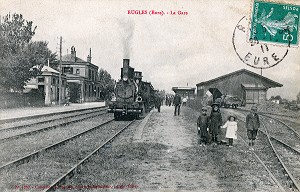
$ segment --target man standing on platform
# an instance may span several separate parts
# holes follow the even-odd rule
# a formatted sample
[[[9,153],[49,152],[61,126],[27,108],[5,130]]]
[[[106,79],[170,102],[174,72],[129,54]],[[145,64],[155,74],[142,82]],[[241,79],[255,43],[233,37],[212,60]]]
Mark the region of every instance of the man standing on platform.
[[[176,112],[179,116],[180,114],[180,108],[181,102],[181,98],[178,93],[176,93],[174,98],[173,103],[175,106],[174,116],[176,116]]]

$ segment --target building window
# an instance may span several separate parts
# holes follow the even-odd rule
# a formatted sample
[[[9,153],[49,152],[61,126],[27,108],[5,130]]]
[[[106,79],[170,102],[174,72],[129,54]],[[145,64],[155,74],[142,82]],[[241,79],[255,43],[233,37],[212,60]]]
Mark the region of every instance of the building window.
[[[56,83],[56,79],[54,77],[52,80],[52,84],[55,85]]]
[[[44,82],[44,77],[40,77],[39,79],[38,77],[38,83],[40,83]]]
[[[63,69],[63,73],[66,73],[73,74],[73,67],[64,67]]]
[[[76,74],[80,74],[80,69],[76,69]]]

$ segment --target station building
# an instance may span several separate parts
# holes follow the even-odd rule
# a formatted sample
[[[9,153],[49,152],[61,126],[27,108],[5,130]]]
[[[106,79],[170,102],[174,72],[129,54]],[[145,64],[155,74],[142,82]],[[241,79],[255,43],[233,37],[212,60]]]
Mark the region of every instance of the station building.
[[[172,87],[172,90],[176,93],[174,94],[179,94],[182,98],[187,97],[191,99],[195,98],[195,92],[196,88],[190,87]]]
[[[67,83],[66,76],[62,74],[62,86],[60,91],[59,88],[59,72],[56,70],[48,66],[44,66],[41,70],[42,73],[36,77],[29,80],[24,87],[24,91],[23,91],[25,94],[34,91],[36,91],[42,94],[35,95],[34,102],[41,102],[45,105],[58,104],[59,100],[59,92],[61,91],[62,102],[65,102],[66,98],[66,89]],[[34,101],[30,101],[31,104]],[[41,101],[36,101],[39,100]]]
[[[239,97],[245,104],[254,104],[264,102],[267,98],[267,92],[269,88],[282,87],[283,85],[270,79],[250,71],[245,69],[239,70],[216,78],[196,84],[197,88],[197,97],[204,98],[208,91],[213,97],[214,102],[216,98],[220,98],[223,95],[230,95]]]
[[[68,94],[70,98],[70,102],[75,102],[79,103],[84,102],[89,102],[98,100],[100,97],[100,84],[98,74],[98,66],[94,65],[91,60],[91,49],[86,61],[76,56],[76,51],[73,45],[71,48],[71,54],[69,54],[62,56],[62,71],[65,76],[66,74],[68,89]]]

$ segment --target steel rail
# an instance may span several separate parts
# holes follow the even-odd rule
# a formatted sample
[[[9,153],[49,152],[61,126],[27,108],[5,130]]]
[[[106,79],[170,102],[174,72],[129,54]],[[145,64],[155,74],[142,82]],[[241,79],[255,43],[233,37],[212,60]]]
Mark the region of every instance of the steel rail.
[[[269,175],[276,184],[277,184],[281,191],[285,192],[286,191],[279,181],[278,181],[274,175],[265,164],[254,151],[251,151],[252,153],[261,164],[265,169],[268,173]],[[247,147],[248,145],[247,143],[242,136],[238,133],[238,135],[242,140],[245,144]]]
[[[46,188],[43,192],[54,191],[62,184],[65,183],[67,178],[72,178],[78,171],[79,173],[81,168],[84,164],[84,163],[88,162],[88,159],[99,152],[99,150],[112,141],[122,132],[132,124],[136,120],[133,120],[125,126],[119,131],[106,141],[96,149],[79,162],[74,166],[70,169],[66,173],[56,180]]]
[[[287,148],[291,149],[291,150],[300,155],[300,151],[297,149],[296,149],[283,141],[273,136],[269,135],[270,138],[276,141],[281,144]],[[264,131],[260,130],[259,130],[261,133],[266,134]]]
[[[0,139],[0,143],[2,143],[8,140],[18,139],[18,138],[26,136],[31,135],[44,131],[54,129],[60,126],[65,126],[74,123],[91,118],[93,118],[97,116],[107,114],[106,111],[105,113],[95,114],[87,117],[79,118],[81,119],[72,120],[54,125],[49,126],[39,129],[15,135],[8,137],[2,138]],[[79,114],[78,116],[80,116]]]
[[[274,113],[266,112],[258,111],[258,114],[265,114],[279,116],[288,117],[293,118],[297,118],[294,116],[289,115]],[[238,110],[246,112],[250,112],[250,110],[238,108],[234,109],[237,110]]]
[[[60,120],[66,118],[72,118],[77,116],[86,115],[97,112],[97,111],[89,111],[89,112],[77,114],[64,117],[60,117],[55,119],[51,119],[43,121],[21,125],[5,128],[0,129],[0,133],[2,131],[14,130],[23,128],[36,125],[49,123],[55,121]],[[98,111],[101,112],[99,111],[105,111],[106,109],[100,108],[102,109]],[[80,111],[77,111],[73,113],[77,113]],[[65,114],[71,113],[72,112],[69,112]],[[85,110],[87,111],[90,109]],[[92,109],[95,110],[97,109]]]
[[[278,160],[279,160],[281,164],[284,168],[289,177],[292,181],[297,190],[300,191],[300,187],[299,185],[293,176],[288,169],[285,164],[280,157],[271,140],[268,132],[267,128],[263,122],[262,123],[262,124],[264,127],[266,131],[266,135],[271,146],[273,150],[276,155]]]
[[[283,115],[271,113],[262,112],[258,112],[258,114],[263,116],[274,120],[279,122],[285,126],[287,127],[294,132],[299,139],[300,139],[300,134],[296,131],[295,130],[295,129],[288,125],[286,123],[279,119],[275,117],[269,116],[270,115],[282,116],[294,118],[291,116]],[[241,109],[237,108],[239,111],[250,112],[250,110]]]
[[[295,128],[293,128],[285,123],[286,122],[281,121],[281,120],[274,117],[269,116],[264,114],[261,114],[261,115],[271,119],[275,120],[279,122],[290,129],[293,133],[295,133],[298,138],[300,139],[300,136],[298,132],[293,129]]]
[[[8,123],[18,121],[29,119],[33,119],[42,117],[47,116],[52,116],[57,115],[70,113],[74,112],[78,112],[86,110],[96,109],[100,109],[104,108],[102,109],[108,108],[104,106],[100,107],[95,107],[82,109],[78,109],[65,111],[49,113],[36,115],[21,117],[14,118],[8,119],[4,119],[0,120],[0,124]]]
[[[60,146],[63,145],[68,142],[71,141],[76,138],[81,136],[82,135],[92,131],[105,125],[115,120],[113,119],[111,119],[92,128],[79,133],[75,135],[69,137],[63,140],[49,146],[43,148],[35,152],[29,154],[16,160],[9,162],[5,164],[0,167],[0,171],[2,171],[9,168],[13,166],[17,166],[28,162],[32,159],[39,156],[42,153]]]
[[[289,178],[290,178],[293,183],[293,184],[298,191],[300,191],[300,187],[299,185],[293,176],[284,163],[280,157],[271,140],[271,138],[276,140],[277,141],[278,141],[284,145],[285,146],[287,146],[297,152],[299,151],[297,150],[285,143],[272,136],[269,135],[267,128],[263,122],[262,123],[262,124],[264,127],[266,131],[265,134],[262,130],[258,130],[267,136],[268,140],[269,143],[272,148],[273,151],[279,161],[281,165],[284,169],[286,173],[287,173]],[[241,119],[241,121],[245,122],[245,121]]]

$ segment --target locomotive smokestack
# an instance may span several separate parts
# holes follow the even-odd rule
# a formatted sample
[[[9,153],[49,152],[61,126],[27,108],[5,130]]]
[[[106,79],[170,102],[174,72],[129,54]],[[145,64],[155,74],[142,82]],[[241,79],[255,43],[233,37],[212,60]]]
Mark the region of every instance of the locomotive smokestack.
[[[129,77],[129,59],[123,59],[123,64],[122,77],[124,81],[126,78],[126,81]]]

